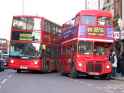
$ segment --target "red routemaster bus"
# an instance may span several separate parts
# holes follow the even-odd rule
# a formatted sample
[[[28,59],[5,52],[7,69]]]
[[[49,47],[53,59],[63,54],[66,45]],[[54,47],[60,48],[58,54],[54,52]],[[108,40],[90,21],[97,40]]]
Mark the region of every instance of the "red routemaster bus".
[[[54,59],[55,59],[56,49],[54,48],[55,34],[59,31],[60,27],[60,26],[56,24],[51,21],[48,20],[43,17],[35,16],[14,16],[13,18],[11,30],[11,35],[9,53],[9,61],[8,66],[9,68],[17,70],[17,72],[21,72],[23,70],[30,70],[46,72],[50,72],[56,70],[56,63]]]
[[[110,63],[108,57],[109,52],[112,47],[114,41],[113,36],[113,35],[112,14],[106,11],[96,10],[83,10],[78,13],[77,14],[72,20],[65,23],[62,28],[61,49],[61,55],[60,59],[61,67],[61,73],[64,74],[70,74],[68,75],[74,78],[78,77],[79,75],[96,76],[105,77],[103,78],[110,76],[111,72],[112,72],[112,68]]]

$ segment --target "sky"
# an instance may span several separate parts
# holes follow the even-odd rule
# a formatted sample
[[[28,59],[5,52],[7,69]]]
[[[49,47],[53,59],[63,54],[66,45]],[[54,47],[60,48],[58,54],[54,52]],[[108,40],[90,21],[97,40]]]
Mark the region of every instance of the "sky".
[[[16,15],[20,15],[24,14],[25,15],[35,15],[44,17],[56,23],[61,25],[65,22],[69,20],[75,16],[75,14],[81,10],[85,9],[85,0],[24,0],[24,4],[23,5],[23,0],[1,0],[0,5],[0,13],[1,11],[0,20],[0,38],[5,38],[9,40],[10,36],[11,27],[12,23],[12,17]],[[88,8],[91,9],[97,9],[97,0],[88,0],[89,3]]]

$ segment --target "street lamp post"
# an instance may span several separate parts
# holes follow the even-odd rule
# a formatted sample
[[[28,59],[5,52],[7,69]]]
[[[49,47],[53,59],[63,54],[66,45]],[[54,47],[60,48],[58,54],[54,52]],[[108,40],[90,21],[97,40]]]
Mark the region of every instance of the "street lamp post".
[[[100,11],[100,2],[101,4],[100,0],[98,0],[98,8]]]
[[[22,0],[22,13],[24,16],[24,8],[25,4],[24,6],[24,0]]]
[[[85,9],[89,9],[90,5],[88,8],[88,5],[92,2],[89,0],[90,1],[86,0],[85,0]],[[95,1],[95,4],[97,4],[97,9],[99,9],[100,10],[101,5],[100,7],[101,2],[102,1],[99,0]]]
[[[85,9],[87,9],[87,0],[85,0]]]

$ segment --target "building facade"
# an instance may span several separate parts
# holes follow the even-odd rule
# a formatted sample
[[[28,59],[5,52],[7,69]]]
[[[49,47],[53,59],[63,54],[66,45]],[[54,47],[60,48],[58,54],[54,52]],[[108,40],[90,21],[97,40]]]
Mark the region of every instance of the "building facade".
[[[103,6],[103,10],[109,11],[112,12],[113,16],[114,14],[114,1],[112,0],[102,0],[104,1]]]
[[[117,18],[118,19],[118,18],[122,18],[122,9],[124,9],[124,8],[122,8],[122,2],[124,2],[123,0],[104,0],[103,10],[106,10],[112,12],[114,18]],[[117,20],[117,21],[119,21]],[[124,7],[124,6],[123,6]]]
[[[5,55],[8,51],[8,40],[1,38],[0,39],[0,54],[3,53],[5,53]]]
[[[112,12],[113,16],[114,26],[115,30],[114,28],[115,32],[114,34],[116,41],[115,46],[117,51],[121,54],[124,50],[124,0],[104,0],[103,10],[106,10]]]
[[[122,0],[113,0],[114,2],[114,16],[118,16],[122,18]]]

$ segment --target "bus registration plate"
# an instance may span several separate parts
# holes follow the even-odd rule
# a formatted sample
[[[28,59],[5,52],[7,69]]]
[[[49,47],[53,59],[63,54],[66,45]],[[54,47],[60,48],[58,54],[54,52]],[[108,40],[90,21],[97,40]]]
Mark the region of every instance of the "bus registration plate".
[[[28,67],[26,66],[20,66],[20,69],[28,69]]]
[[[87,74],[92,75],[99,75],[99,73],[95,72],[90,72]]]

